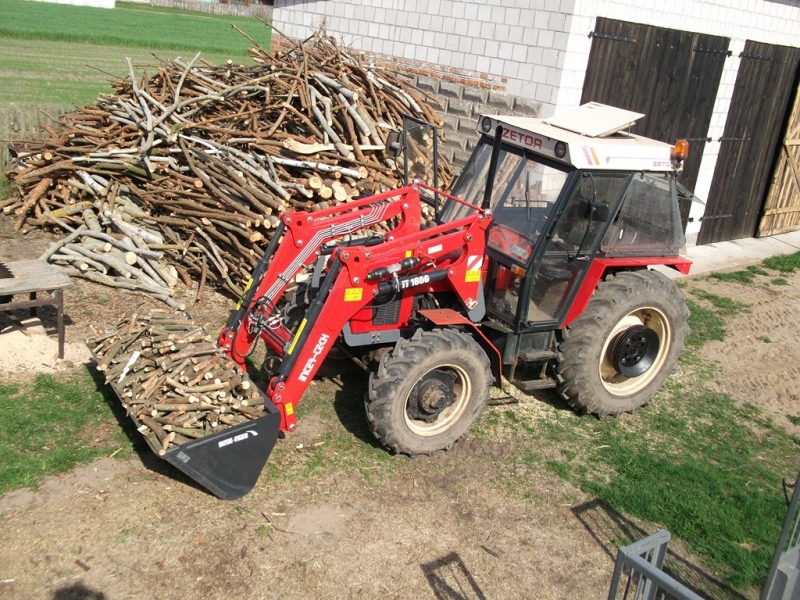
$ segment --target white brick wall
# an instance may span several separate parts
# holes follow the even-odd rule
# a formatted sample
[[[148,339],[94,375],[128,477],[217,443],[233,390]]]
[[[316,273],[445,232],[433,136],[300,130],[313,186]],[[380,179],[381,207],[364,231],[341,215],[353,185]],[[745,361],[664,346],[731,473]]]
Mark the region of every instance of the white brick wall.
[[[800,47],[800,0],[676,0],[658,3],[642,0],[370,0],[275,0],[273,19],[277,27],[290,37],[303,38],[311,35],[325,18],[328,30],[349,47],[493,75],[508,94],[540,101],[544,117],[579,104],[591,46],[590,34],[598,16],[667,28],[730,37],[733,55],[726,62],[708,136],[715,140],[706,144],[695,192],[703,200],[708,195],[719,150],[718,138],[722,135],[739,64],[738,54],[743,50],[745,40]],[[687,234],[697,233],[704,207],[695,204]]]

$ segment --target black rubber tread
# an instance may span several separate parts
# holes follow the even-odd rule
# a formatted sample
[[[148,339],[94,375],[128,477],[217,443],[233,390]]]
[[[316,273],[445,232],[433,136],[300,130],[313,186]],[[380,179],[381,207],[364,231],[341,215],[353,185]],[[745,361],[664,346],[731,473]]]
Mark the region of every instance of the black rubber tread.
[[[392,351],[383,355],[376,371],[370,374],[369,387],[365,397],[365,406],[369,428],[378,440],[391,451],[412,456],[420,454],[431,455],[434,451],[451,449],[456,441],[466,436],[472,423],[479,418],[484,404],[489,400],[489,387],[493,380],[489,360],[482,348],[468,335],[446,329],[436,329],[431,331],[418,330],[410,340],[399,340]],[[450,427],[433,436],[422,436],[409,429],[405,421],[406,399],[419,378],[431,370],[449,364],[461,367],[471,379],[472,392],[463,415],[452,423]]]
[[[648,403],[676,368],[678,359],[685,351],[684,342],[689,333],[688,319],[689,312],[683,293],[668,277],[656,271],[641,270],[610,275],[599,284],[584,312],[563,331],[559,349],[559,362],[556,368],[558,391],[572,408],[595,415],[601,418],[633,411],[637,408]],[[598,369],[604,342],[616,324],[630,312],[646,305],[659,309],[669,321],[672,334],[671,343],[660,371],[646,387],[628,396],[613,394],[603,386]]]

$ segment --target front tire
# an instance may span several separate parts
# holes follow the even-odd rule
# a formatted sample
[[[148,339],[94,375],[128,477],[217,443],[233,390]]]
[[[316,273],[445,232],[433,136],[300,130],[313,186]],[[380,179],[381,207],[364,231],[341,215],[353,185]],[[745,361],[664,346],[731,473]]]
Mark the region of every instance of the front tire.
[[[373,435],[392,451],[410,455],[425,454],[429,455],[438,450],[449,449],[468,432],[469,427],[479,416],[483,406],[489,400],[489,386],[492,381],[489,360],[485,353],[471,337],[453,330],[438,329],[427,332],[418,330],[410,340],[400,340],[392,351],[382,356],[377,371],[371,374],[365,402],[368,423]]]
[[[557,367],[558,389],[564,399],[575,409],[602,417],[632,411],[650,401],[676,367],[678,359],[685,349],[684,342],[689,332],[688,323],[689,312],[682,292],[666,276],[654,271],[636,271],[611,275],[599,284],[585,310],[563,333],[563,340],[559,345],[560,361]]]

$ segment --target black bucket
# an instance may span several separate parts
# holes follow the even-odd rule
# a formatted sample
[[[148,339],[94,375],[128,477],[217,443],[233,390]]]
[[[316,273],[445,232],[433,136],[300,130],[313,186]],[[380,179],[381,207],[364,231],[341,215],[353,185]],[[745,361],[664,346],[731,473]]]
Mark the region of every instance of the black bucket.
[[[271,401],[259,390],[265,409],[264,416],[185,443],[164,453],[160,446],[156,446],[149,436],[144,437],[154,452],[221,499],[230,500],[241,498],[253,489],[279,436],[280,413]],[[132,419],[138,428],[142,424],[131,414]]]

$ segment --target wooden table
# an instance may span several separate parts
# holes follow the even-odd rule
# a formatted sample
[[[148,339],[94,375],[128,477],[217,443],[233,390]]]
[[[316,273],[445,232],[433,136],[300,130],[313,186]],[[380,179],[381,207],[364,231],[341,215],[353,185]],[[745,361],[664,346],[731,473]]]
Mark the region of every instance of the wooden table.
[[[42,261],[36,260],[31,260],[11,263],[4,263],[13,276],[12,278],[0,278],[0,297],[11,297],[8,302],[0,303],[0,312],[18,310],[29,308],[31,317],[36,315],[36,307],[48,305],[56,306],[59,355],[60,360],[64,358],[64,342],[65,335],[63,313],[64,308],[63,289],[73,285],[69,277],[56,268]],[[29,299],[22,301],[14,301],[13,296],[18,294],[29,294]],[[45,297],[37,298],[38,292],[51,292]]]

